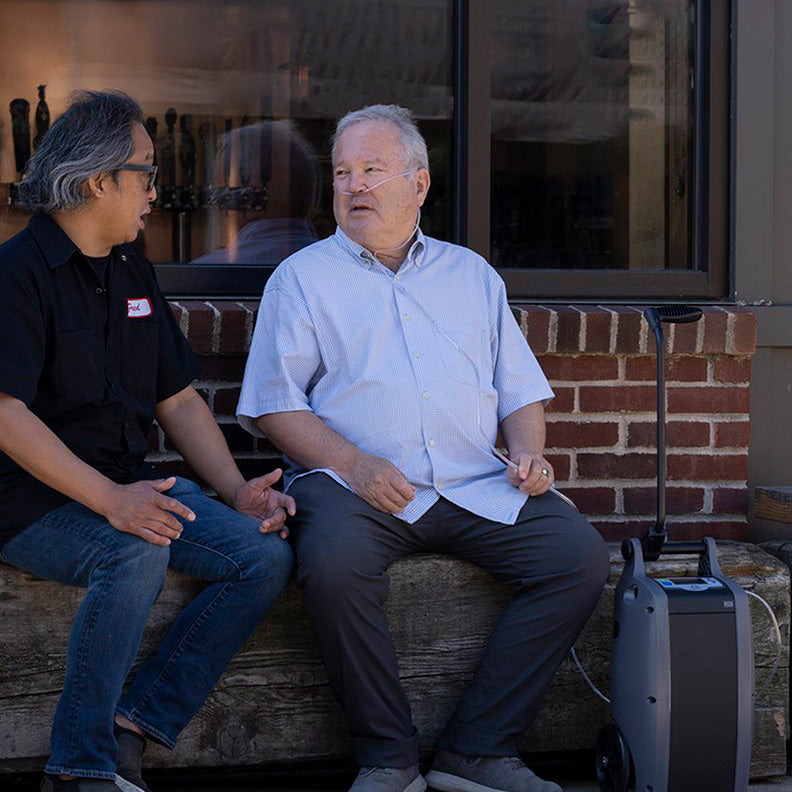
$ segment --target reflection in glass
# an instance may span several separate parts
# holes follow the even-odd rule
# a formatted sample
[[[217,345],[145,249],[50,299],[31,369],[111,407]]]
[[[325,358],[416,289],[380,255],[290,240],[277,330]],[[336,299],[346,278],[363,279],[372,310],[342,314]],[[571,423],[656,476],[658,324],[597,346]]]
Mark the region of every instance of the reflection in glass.
[[[141,243],[152,261],[276,264],[283,251],[334,231],[329,148],[335,120],[351,109],[380,102],[401,104],[413,109],[431,150],[433,189],[424,211],[424,231],[447,239],[450,232],[451,119],[453,115],[450,0],[222,0],[4,0],[0,7],[0,51],[15,68],[0,71],[0,162],[0,201],[5,201],[16,174],[9,102],[17,97],[35,105],[37,85],[46,84],[47,102],[53,118],[65,109],[72,90],[120,88],[142,104],[157,153],[159,195]],[[23,227],[28,218],[12,209],[0,221],[0,242]]]
[[[689,0],[494,0],[492,55],[492,183],[491,204],[492,262],[497,267],[568,268],[689,268],[689,134],[691,115],[692,34],[693,14]]]

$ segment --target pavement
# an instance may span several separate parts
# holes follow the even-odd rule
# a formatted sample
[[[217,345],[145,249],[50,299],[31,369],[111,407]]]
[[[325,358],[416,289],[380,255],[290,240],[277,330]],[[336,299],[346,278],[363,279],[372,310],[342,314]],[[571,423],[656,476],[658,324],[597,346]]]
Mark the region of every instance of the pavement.
[[[146,775],[153,792],[346,792],[354,779],[356,769],[337,765],[318,767],[312,770],[288,769],[254,773],[229,769],[203,772],[192,772],[188,775],[153,771]],[[571,760],[567,758],[555,761],[540,760],[528,763],[540,776],[558,782],[565,792],[600,792],[593,773],[590,757],[578,757]],[[0,775],[0,791],[5,792],[32,792],[39,789],[40,777],[36,774]],[[753,781],[748,792],[792,792],[792,776]]]

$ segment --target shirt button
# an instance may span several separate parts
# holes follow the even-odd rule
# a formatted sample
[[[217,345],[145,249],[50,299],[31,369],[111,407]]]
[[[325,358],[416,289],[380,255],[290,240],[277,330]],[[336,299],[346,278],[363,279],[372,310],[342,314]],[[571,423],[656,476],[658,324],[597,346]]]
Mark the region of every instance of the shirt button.
[[[97,295],[101,295],[102,294],[104,290],[100,287],[96,287],[95,292]]]
[[[401,280],[401,276],[400,275],[396,275],[395,277],[395,281],[397,281],[397,282]]]
[[[445,485],[443,481],[440,481],[436,482],[435,486],[437,490],[441,490],[443,489]]]
[[[406,313],[405,312],[404,317],[406,321],[410,321],[411,317],[410,314]]]
[[[421,354],[417,352],[413,354],[415,359],[420,359],[421,355]]]
[[[430,397],[430,393],[428,391],[424,391],[422,394],[422,396],[424,399],[428,399]]]
[[[127,261],[127,256],[124,254],[121,255],[121,260],[125,262]]]
[[[435,445],[435,441],[434,439],[430,439],[428,442],[428,443],[430,447],[434,447]]]

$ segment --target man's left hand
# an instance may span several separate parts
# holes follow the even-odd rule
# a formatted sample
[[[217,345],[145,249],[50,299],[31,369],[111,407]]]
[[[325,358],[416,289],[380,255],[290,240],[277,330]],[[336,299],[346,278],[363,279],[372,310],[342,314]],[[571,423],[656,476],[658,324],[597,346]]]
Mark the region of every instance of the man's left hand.
[[[539,496],[548,490],[554,481],[554,472],[552,466],[541,454],[534,452],[519,452],[512,460],[516,467],[509,466],[506,471],[509,482],[523,493],[532,496]]]
[[[234,495],[233,507],[240,512],[261,520],[259,530],[263,533],[279,532],[281,538],[286,539],[288,535],[288,529],[285,525],[286,516],[294,516],[296,512],[296,504],[292,497],[270,488],[281,477],[282,469],[276,469],[270,473],[248,481],[239,486]]]

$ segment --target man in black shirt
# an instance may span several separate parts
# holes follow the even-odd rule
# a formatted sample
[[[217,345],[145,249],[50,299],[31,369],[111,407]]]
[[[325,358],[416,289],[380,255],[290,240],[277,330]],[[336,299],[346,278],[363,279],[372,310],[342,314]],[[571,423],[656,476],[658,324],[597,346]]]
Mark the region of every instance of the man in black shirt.
[[[191,385],[198,365],[155,281],[152,265],[132,245],[156,196],[154,154],[138,103],[121,93],[85,93],[53,125],[30,162],[20,187],[20,203],[34,213],[27,228],[0,247],[0,308],[4,338],[0,350],[0,558],[44,578],[88,589],[70,633],[65,683],[55,716],[43,789],[52,792],[147,792],[139,770],[146,737],[170,747],[210,692],[228,661],[274,602],[287,581],[292,562],[284,520],[295,509],[293,499],[271,489],[281,471],[245,482],[206,404]],[[127,693],[120,695],[151,607],[160,592],[168,566],[210,582],[174,623],[157,654],[140,669]],[[228,505],[212,500],[186,478],[159,478],[144,461],[154,417],[185,459]]]

